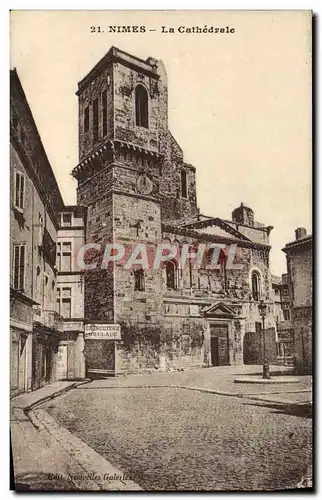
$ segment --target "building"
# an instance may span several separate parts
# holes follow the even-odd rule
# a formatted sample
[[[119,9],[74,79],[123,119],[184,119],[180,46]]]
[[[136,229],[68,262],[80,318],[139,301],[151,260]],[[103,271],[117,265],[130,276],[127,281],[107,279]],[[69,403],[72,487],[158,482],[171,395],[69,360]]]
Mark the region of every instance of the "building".
[[[92,267],[84,272],[84,305],[85,327],[101,330],[99,337],[85,335],[85,356],[88,373],[92,376],[105,374],[158,369],[180,369],[185,367],[253,363],[262,363],[262,324],[258,309],[259,301],[264,299],[268,306],[265,332],[270,362],[276,361],[276,322],[269,264],[269,236],[272,228],[256,221],[253,210],[242,204],[234,210],[230,220],[201,215],[197,203],[195,167],[185,162],[183,152],[168,128],[168,87],[166,69],[162,62],[150,57],[145,61],[113,47],[78,84],[79,118],[79,164],[72,170],[77,183],[77,204],[87,208],[85,243],[96,248],[87,256],[87,263]],[[157,268],[133,266],[129,269],[118,259],[101,268],[106,245],[116,242],[128,250],[140,244],[148,256],[157,254],[160,243],[177,246],[181,254],[185,245],[194,252],[203,245],[222,245],[218,268],[209,270],[207,264],[215,250],[207,250],[201,267],[194,266],[191,258],[187,266],[179,266],[178,255]],[[112,340],[104,334],[104,325],[121,325],[121,335]],[[235,248],[234,262],[240,269],[231,269],[229,265],[229,248]]]
[[[283,320],[287,321],[291,320],[291,309],[290,292],[289,281],[289,277],[287,273],[283,274],[282,273],[281,294],[281,306],[283,314]]]
[[[86,215],[86,210],[79,206],[65,206],[63,210],[59,215],[59,226],[57,240],[57,251],[56,266],[57,270],[56,309],[57,313],[63,317],[63,332],[61,335],[58,353],[57,376],[58,380],[73,380],[85,378],[84,339],[84,270],[77,265],[77,256],[84,243],[84,226]]]
[[[283,321],[284,317],[283,318],[282,301],[282,279],[278,276],[276,276],[272,275],[271,277],[274,302],[274,315],[276,322],[277,323],[281,321]]]
[[[11,93],[10,102],[10,277],[11,393],[15,394],[36,389],[56,379],[56,357],[60,336],[63,330],[62,318],[56,313],[56,284],[57,276],[55,266],[58,223],[58,213],[63,209],[63,201],[56,180],[42,144],[39,134],[16,70],[10,72]]]
[[[298,228],[295,232],[295,241],[286,244],[283,250],[286,254],[291,308],[291,324],[293,328],[294,340],[294,350],[295,364],[299,371],[311,372],[312,368],[312,235],[308,236],[305,228]]]
[[[293,326],[290,320],[290,309],[291,307],[289,295],[289,288],[288,275],[284,273],[281,278],[276,276],[272,276],[272,283],[274,299],[274,313],[276,320],[276,331],[277,335],[276,339],[277,345],[277,362],[286,365],[292,365],[294,360],[294,349]]]

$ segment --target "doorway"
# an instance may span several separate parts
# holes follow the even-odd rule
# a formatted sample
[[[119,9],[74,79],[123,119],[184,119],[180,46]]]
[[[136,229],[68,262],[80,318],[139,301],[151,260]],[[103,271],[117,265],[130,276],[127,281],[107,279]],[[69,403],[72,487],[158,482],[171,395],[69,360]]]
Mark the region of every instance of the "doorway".
[[[228,325],[220,324],[216,325],[212,324],[210,329],[211,341],[211,362],[213,366],[224,366],[229,365],[229,354],[228,331]]]
[[[211,362],[213,366],[219,366],[219,358],[218,341],[218,337],[211,337]]]

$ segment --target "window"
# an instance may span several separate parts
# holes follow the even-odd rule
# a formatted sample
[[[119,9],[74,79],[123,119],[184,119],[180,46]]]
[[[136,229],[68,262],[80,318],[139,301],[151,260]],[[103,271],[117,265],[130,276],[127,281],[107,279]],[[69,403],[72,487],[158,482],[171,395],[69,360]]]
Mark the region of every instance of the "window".
[[[181,195],[183,198],[187,198],[187,175],[185,170],[181,170]]]
[[[25,268],[25,255],[26,251],[25,248],[25,244],[18,244],[14,246],[14,256],[13,260],[14,262],[13,285],[14,289],[19,290],[24,290]]]
[[[259,301],[260,299],[260,277],[258,273],[257,272],[253,272],[251,278],[252,292],[252,296],[255,301]]]
[[[66,272],[71,271],[71,242],[59,242],[57,245],[57,267],[58,271],[62,272]]]
[[[260,322],[255,322],[255,332],[258,334],[260,334],[262,330],[262,323]]]
[[[64,287],[62,288],[57,288],[57,297],[56,302],[57,308],[56,306],[57,313],[64,317],[65,318],[70,318],[71,316],[71,288],[69,287]]]
[[[174,289],[178,288],[177,287],[177,269],[176,264],[172,261],[170,261],[166,263],[166,284],[167,288]]]
[[[134,289],[138,291],[144,291],[145,289],[144,275],[144,271],[141,269],[139,269],[134,271],[134,281],[135,279]]]
[[[284,308],[283,313],[284,320],[290,320],[290,311],[289,309],[285,309]]]
[[[103,132],[103,136],[104,138],[107,134],[107,93],[105,90],[102,94],[102,122]]]
[[[39,212],[38,225],[38,246],[42,246],[43,238],[43,218],[41,214]]]
[[[135,90],[135,105],[136,121],[136,125],[142,127],[148,128],[148,95],[146,89],[142,85],[138,85]]]
[[[288,286],[287,288],[283,288],[283,296],[288,296],[289,294]]]
[[[218,264],[220,265],[220,271],[222,275],[223,279],[223,291],[226,292],[227,290],[227,270],[226,272],[227,266],[227,256],[224,250],[225,249],[220,249],[218,260]]]
[[[66,227],[71,227],[72,223],[72,214],[70,213],[63,213],[61,216],[61,226]]]
[[[19,172],[15,172],[15,206],[18,210],[23,211],[24,206],[25,194],[25,178],[23,174]]]
[[[85,133],[88,132],[89,128],[89,108],[88,104],[85,108],[84,113],[84,131]]]
[[[95,141],[98,137],[98,100],[96,97],[93,102],[93,137]]]

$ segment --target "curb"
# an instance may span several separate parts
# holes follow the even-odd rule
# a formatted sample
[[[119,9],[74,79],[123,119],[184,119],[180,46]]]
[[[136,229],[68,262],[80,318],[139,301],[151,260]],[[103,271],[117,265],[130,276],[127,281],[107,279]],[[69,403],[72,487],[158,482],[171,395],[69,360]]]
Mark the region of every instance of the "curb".
[[[35,409],[30,411],[28,416],[33,426],[40,432],[45,432],[49,434],[68,455],[70,461],[67,466],[67,473],[77,492],[100,491],[117,491],[126,492],[144,491],[139,484],[132,480],[124,473],[91,447],[85,442],[67,429],[61,426],[46,410],[40,409]]]
[[[235,378],[234,383],[255,384],[262,384],[266,385],[279,384],[285,384],[298,383],[301,381],[295,377],[286,377],[281,380],[282,377],[276,377],[269,379],[246,377]]]
[[[77,388],[79,386],[86,384],[90,382],[90,380],[86,380],[84,381],[76,382],[62,389],[56,391],[50,395],[46,396],[43,397],[31,404],[26,406],[27,407],[22,408],[25,414],[26,414],[37,406],[57,397],[66,393],[73,389]]]
[[[311,393],[311,389],[296,389],[292,391],[276,391],[272,393],[238,393],[218,390],[214,389],[204,388],[192,386],[168,384],[163,385],[147,384],[142,384],[140,385],[112,386],[102,387],[98,389],[111,389],[141,389],[152,388],[156,389],[160,388],[183,389],[202,392],[203,393],[213,394],[222,396],[233,397],[263,401],[283,404],[283,401],[274,401],[266,399],[262,399],[266,396],[269,396],[273,394],[286,394]],[[298,405],[307,404],[305,401],[304,403],[298,402],[292,403],[288,402],[286,404]]]
[[[65,428],[60,426],[45,410],[37,410],[36,407],[42,404],[66,393],[73,389],[91,382],[90,378],[85,380],[73,383],[68,386],[54,392],[51,395],[40,398],[33,403],[24,407],[16,407],[15,409],[23,412],[26,416],[33,427],[39,432],[46,431],[53,436],[53,431],[47,423],[43,421],[35,414],[34,410],[39,411],[47,415],[54,422],[54,426],[57,431],[65,433],[65,440],[61,441],[56,435],[55,438],[60,445],[70,456],[76,463],[84,473],[84,477],[89,477],[89,484],[82,479],[82,475],[76,475],[76,478],[71,478],[72,483],[76,486],[76,491],[126,491],[130,492],[141,491],[145,491],[139,484],[132,480],[125,481],[124,476],[127,476],[87,444]],[[79,453],[79,446],[85,450],[86,454],[90,453],[92,458],[98,465],[102,467],[103,474],[95,474],[95,471],[87,475],[87,469],[91,466],[91,462],[86,462]],[[71,449],[66,448],[67,442],[70,442]],[[117,487],[111,484],[111,480],[116,482]]]

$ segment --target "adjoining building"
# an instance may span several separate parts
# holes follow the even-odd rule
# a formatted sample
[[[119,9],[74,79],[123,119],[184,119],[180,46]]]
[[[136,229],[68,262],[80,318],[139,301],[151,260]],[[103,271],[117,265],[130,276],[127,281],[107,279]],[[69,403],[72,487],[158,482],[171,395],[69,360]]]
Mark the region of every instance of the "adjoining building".
[[[206,264],[196,270],[192,264],[181,269],[175,257],[158,269],[126,268],[122,262],[114,262],[105,269],[98,268],[85,271],[85,290],[84,307],[85,323],[100,330],[100,338],[85,338],[85,356],[88,369],[94,374],[120,373],[156,369],[178,369],[183,367],[253,363],[262,363],[262,324],[258,309],[259,301],[264,299],[268,306],[265,331],[270,362],[276,362],[276,325],[269,264],[270,243],[269,236],[272,228],[256,221],[253,210],[242,204],[233,211],[231,220],[201,215],[197,203],[195,167],[185,162],[183,152],[168,128],[168,87],[166,70],[163,62],[150,57],[145,61],[113,47],[78,84],[79,116],[79,163],[72,171],[78,182],[77,203],[88,208],[84,242],[102,245],[91,262],[102,260],[105,242],[117,242],[126,246],[144,243],[150,254],[155,254],[159,242],[174,244],[181,249],[186,243],[193,249],[202,244],[223,244],[219,268],[209,270]],[[121,325],[121,335],[114,341],[103,334],[103,324]],[[241,265],[239,270],[227,267],[227,246],[236,245],[235,261]]]
[[[56,358],[60,336],[63,330],[62,318],[56,312],[56,272],[55,268],[58,221],[58,213],[63,209],[63,201],[56,180],[42,144],[39,134],[16,70],[12,70],[10,74],[11,93],[10,102],[10,257],[10,305],[11,393],[15,394],[36,389],[56,379]]]
[[[291,315],[290,310],[291,306],[290,302],[288,276],[287,274],[283,274],[281,278],[276,276],[272,276],[272,285],[275,305],[274,309],[274,313],[276,320],[276,324],[277,336],[276,340],[277,344],[277,362],[286,365],[293,365],[294,359],[294,335],[293,326],[290,320]]]
[[[56,299],[56,309],[58,314],[63,317],[63,331],[60,337],[60,342],[58,351],[57,378],[60,380],[76,380],[85,378],[84,339],[84,270],[78,266],[77,257],[84,244],[84,225],[86,221],[86,210],[79,206],[65,206],[63,210],[59,215],[59,226],[57,240],[57,256],[56,260],[57,276]]]
[[[291,308],[291,325],[293,329],[294,341],[294,360],[298,371],[311,372],[312,368],[312,235],[307,235],[306,228],[298,228],[295,232],[295,241],[286,244],[283,250],[286,254]]]

